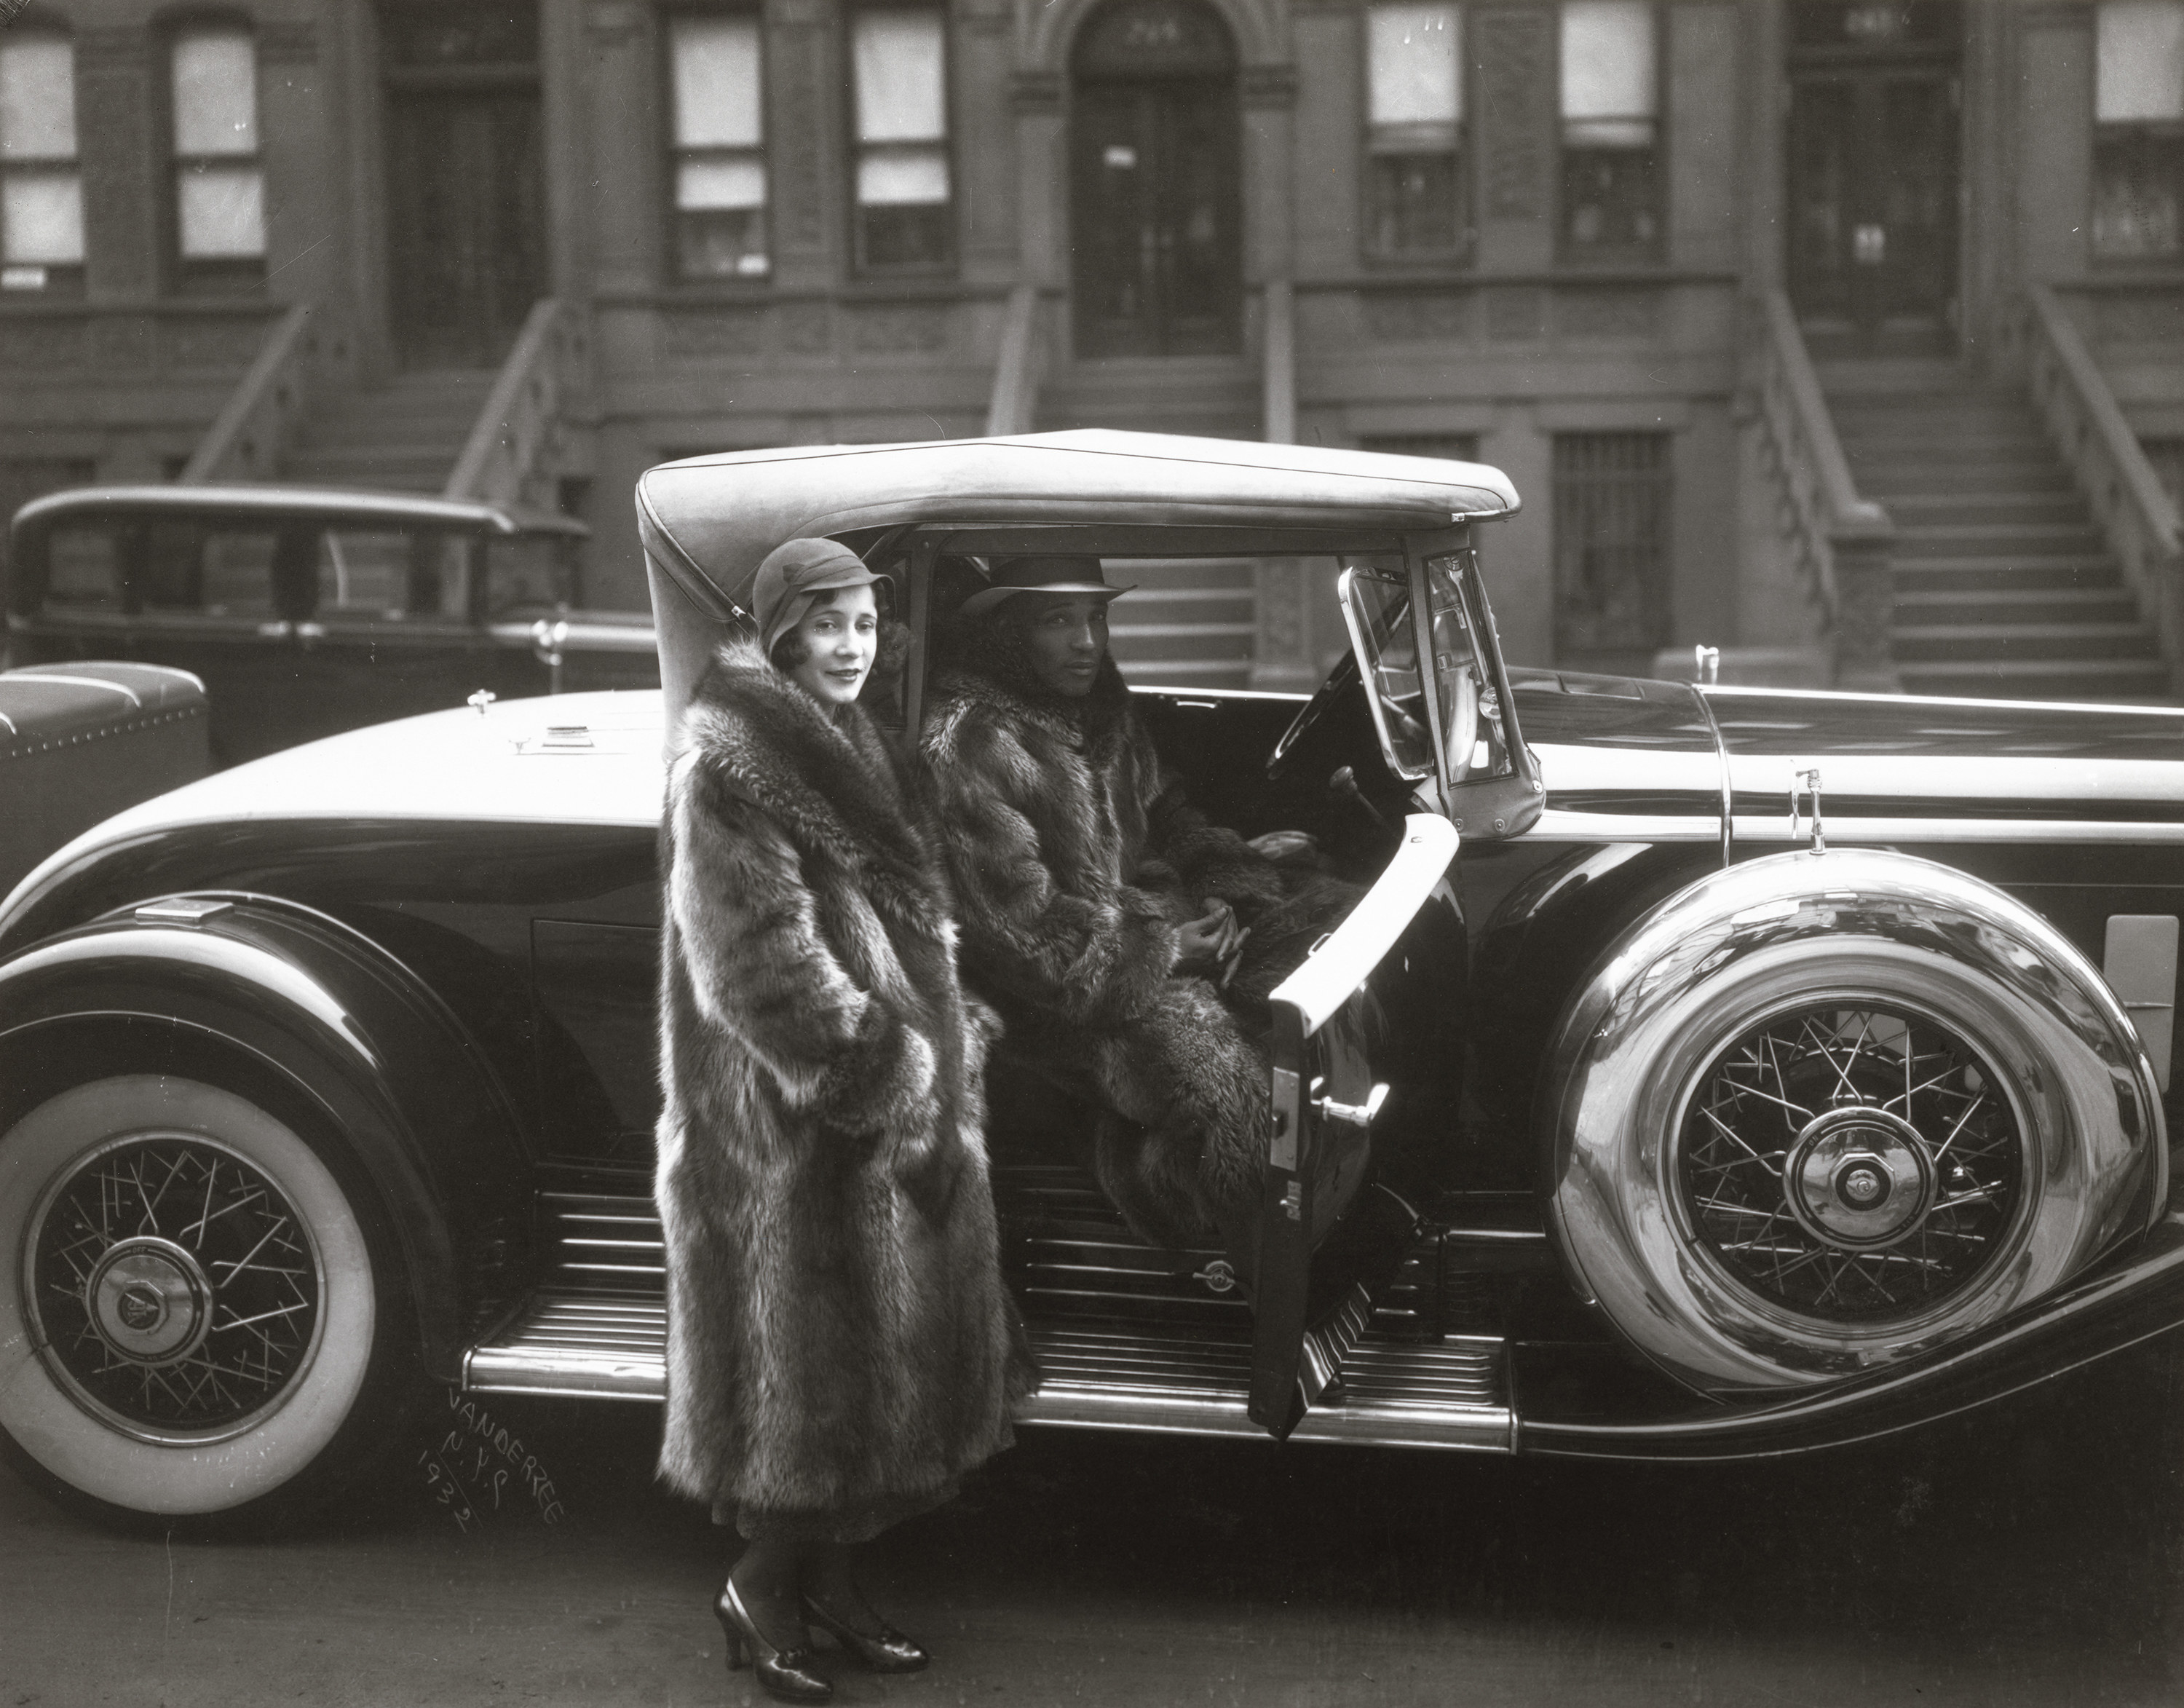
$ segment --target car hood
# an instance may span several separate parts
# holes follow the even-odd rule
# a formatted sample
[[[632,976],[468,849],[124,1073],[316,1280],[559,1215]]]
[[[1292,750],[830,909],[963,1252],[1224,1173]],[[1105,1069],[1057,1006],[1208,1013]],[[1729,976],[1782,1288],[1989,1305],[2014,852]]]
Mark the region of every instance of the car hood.
[[[564,695],[436,712],[370,727],[285,750],[146,801],[91,829],[40,863],[0,906],[0,935],[51,877],[109,846],[194,826],[307,820],[424,820],[636,826],[657,825],[664,786],[661,700],[657,689]]]
[[[1535,834],[1697,838],[1718,831],[1727,804],[1739,842],[1790,839],[1790,790],[1817,773],[1828,835],[1847,840],[1949,841],[2061,837],[2091,841],[2184,840],[2184,710],[1720,688],[1514,672],[1524,734],[1540,756],[1550,811]]]

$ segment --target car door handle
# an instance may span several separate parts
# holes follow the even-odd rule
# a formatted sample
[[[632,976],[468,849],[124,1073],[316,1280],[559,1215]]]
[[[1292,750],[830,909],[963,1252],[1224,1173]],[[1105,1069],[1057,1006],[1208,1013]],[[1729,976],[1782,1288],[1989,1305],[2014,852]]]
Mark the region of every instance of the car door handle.
[[[1315,1100],[1313,1108],[1322,1123],[1347,1125],[1361,1132],[1368,1132],[1389,1095],[1390,1086],[1385,1083],[1375,1083],[1362,1105],[1343,1103],[1331,1097],[1322,1097]]]

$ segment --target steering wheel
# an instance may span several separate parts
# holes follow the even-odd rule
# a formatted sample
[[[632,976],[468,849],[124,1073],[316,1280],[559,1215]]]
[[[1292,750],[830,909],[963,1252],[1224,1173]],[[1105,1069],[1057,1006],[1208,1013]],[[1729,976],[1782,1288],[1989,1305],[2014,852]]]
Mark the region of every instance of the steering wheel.
[[[1359,673],[1354,653],[1346,652],[1279,739],[1265,766],[1265,776],[1270,780],[1279,780],[1292,768],[1296,753],[1308,733],[1323,718],[1334,703],[1359,683]]]

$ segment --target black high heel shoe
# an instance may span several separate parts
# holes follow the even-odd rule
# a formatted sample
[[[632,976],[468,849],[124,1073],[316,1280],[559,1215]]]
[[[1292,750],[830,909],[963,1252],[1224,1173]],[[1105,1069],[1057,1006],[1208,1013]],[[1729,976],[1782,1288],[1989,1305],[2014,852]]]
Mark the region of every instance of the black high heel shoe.
[[[806,1619],[825,1629],[866,1667],[877,1673],[907,1673],[924,1669],[930,1662],[930,1654],[913,1639],[881,1619],[878,1633],[861,1632],[842,1621],[806,1595],[802,1603]]]
[[[757,1680],[773,1698],[784,1702],[818,1704],[832,1700],[833,1685],[812,1670],[815,1656],[806,1645],[781,1650],[768,1642],[744,1605],[732,1578],[724,1582],[713,1609],[727,1641],[727,1665],[731,1671],[751,1665]]]

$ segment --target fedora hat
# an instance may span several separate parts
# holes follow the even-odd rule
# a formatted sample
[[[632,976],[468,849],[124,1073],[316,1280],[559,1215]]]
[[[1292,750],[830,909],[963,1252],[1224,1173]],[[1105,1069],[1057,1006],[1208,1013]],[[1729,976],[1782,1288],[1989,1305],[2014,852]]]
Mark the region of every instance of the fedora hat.
[[[961,615],[977,616],[1020,594],[1031,593],[1093,597],[1107,600],[1134,589],[1129,586],[1112,586],[1106,581],[1100,559],[1089,554],[1039,556],[1015,556],[997,560],[988,577],[988,585],[967,596],[958,609]]]

